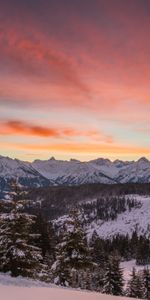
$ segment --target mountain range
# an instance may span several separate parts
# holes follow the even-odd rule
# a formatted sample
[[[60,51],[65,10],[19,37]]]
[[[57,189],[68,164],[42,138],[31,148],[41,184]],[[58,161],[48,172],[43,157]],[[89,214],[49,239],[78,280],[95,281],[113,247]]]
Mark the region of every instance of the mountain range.
[[[150,183],[150,162],[147,158],[143,157],[136,161],[126,161],[116,160],[112,162],[108,159],[100,158],[86,162],[82,162],[74,159],[67,161],[57,160],[53,157],[47,160],[36,160],[32,162],[27,162],[16,159],[13,159],[8,157],[0,156],[0,191],[6,190],[9,183],[12,178],[18,178],[19,182],[23,185],[29,187],[37,187],[53,185],[76,185],[90,183],[102,183],[106,184],[125,183]]]

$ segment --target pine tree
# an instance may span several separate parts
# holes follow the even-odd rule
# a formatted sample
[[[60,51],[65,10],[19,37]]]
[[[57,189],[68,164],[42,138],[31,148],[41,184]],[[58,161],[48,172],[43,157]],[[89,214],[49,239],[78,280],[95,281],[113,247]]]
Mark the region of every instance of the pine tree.
[[[9,271],[13,277],[14,276],[23,275],[21,276],[36,278],[40,276],[45,275],[45,267],[42,263],[43,259],[41,253],[41,249],[34,245],[34,240],[40,235],[31,233],[31,228],[34,223],[36,218],[35,216],[26,214],[23,209],[25,201],[23,197],[24,192],[17,182],[13,181],[11,187],[11,191],[10,195],[12,199],[8,201],[8,209],[6,209],[7,203],[5,201],[4,206],[7,212],[3,213],[1,206],[0,221],[0,271],[6,272]]]
[[[136,273],[135,268],[133,268],[130,281],[128,282],[127,291],[127,296],[130,297],[142,299],[143,297],[143,286],[142,281],[140,275]]]
[[[54,274],[55,279],[54,280],[55,283],[60,284],[64,286],[70,286],[77,287],[79,286],[85,289],[86,283],[84,285],[82,281],[86,281],[87,270],[92,266],[92,264],[87,243],[85,234],[82,228],[80,220],[80,215],[78,210],[74,209],[70,214],[68,219],[66,221],[64,227],[64,232],[60,242],[57,247],[56,261],[52,267]]]
[[[150,240],[148,239],[144,236],[140,236],[139,239],[137,247],[136,256],[136,264],[139,265],[145,265],[149,263],[150,261]],[[144,250],[147,249],[147,251]]]
[[[35,246],[36,245],[41,248],[42,252],[42,255],[45,259],[45,256],[49,257],[52,263],[53,261],[54,263],[55,255],[55,251],[56,241],[57,241],[56,237],[52,223],[45,220],[40,211],[39,213],[36,217],[35,223],[33,224],[32,229],[33,231],[39,235],[39,236],[36,240]]]
[[[106,262],[106,267],[103,280],[103,288],[102,292],[107,294],[116,295],[123,295],[123,273],[121,268],[120,268],[118,259],[114,257],[111,257],[107,263]]]
[[[148,299],[150,300],[150,272],[148,268],[147,268],[145,269],[144,269],[142,277],[144,289],[144,297],[142,298],[147,299]]]
[[[92,258],[95,263],[98,264],[99,267],[104,268],[104,266],[107,260],[108,260],[108,256],[104,248],[104,240],[100,239],[97,234],[98,233],[93,232],[92,239],[91,237],[90,244],[92,254]],[[106,244],[106,241],[105,242]]]

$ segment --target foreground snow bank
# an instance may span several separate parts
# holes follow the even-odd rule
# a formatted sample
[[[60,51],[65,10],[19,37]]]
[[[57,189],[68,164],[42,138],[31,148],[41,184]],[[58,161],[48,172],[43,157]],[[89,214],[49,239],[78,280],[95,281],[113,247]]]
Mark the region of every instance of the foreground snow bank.
[[[8,287],[4,286],[0,286],[0,296],[2,300],[54,300],[113,300],[117,299],[119,300],[123,299],[125,300],[129,299],[131,300],[131,298],[126,298],[111,296],[105,295],[103,294],[86,292],[76,291],[56,288],[50,287],[52,288],[40,287],[30,287],[32,288],[26,287],[18,287],[10,286]]]
[[[121,300],[125,300],[129,299],[131,300],[131,298],[126,298],[104,295],[104,294],[73,290],[65,289],[54,286],[56,285],[51,285],[44,283],[27,279],[21,278],[22,277],[13,278],[8,275],[4,274],[0,274],[0,299],[3,300],[116,300],[114,299]]]

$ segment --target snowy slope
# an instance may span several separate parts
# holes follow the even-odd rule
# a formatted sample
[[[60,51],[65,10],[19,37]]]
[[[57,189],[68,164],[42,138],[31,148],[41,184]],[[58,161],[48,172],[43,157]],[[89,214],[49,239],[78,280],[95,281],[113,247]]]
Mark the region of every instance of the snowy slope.
[[[33,168],[31,164],[15,159],[12,159],[8,157],[4,157],[0,156],[0,192],[4,191],[2,190],[7,190],[8,186],[9,183],[12,178],[18,178],[20,183],[23,185],[28,186],[34,186],[36,187],[41,186],[45,186],[49,184],[50,184],[49,180],[46,178]]]
[[[134,231],[136,230],[139,236],[140,235],[146,235],[148,239],[149,237],[150,239],[150,197],[146,196],[132,195],[128,195],[127,198],[134,199],[136,199],[141,204],[136,208],[132,208],[130,212],[128,209],[125,212],[118,214],[117,218],[114,220],[105,221],[100,219],[95,220],[87,223],[85,229],[89,240],[92,236],[94,231],[96,231],[99,237],[106,239],[107,238],[112,238],[112,237],[117,235],[118,234],[131,236]],[[68,217],[68,215],[64,215],[52,221],[58,226],[58,228],[62,227]],[[92,201],[88,201],[85,203],[90,203],[96,200],[94,198]]]
[[[35,280],[30,279],[22,277],[22,276],[15,277],[11,277],[8,273],[0,273],[0,286],[2,285],[9,286],[26,287],[56,287],[55,285],[46,283],[41,281]]]
[[[149,183],[150,181],[150,161],[143,157],[136,162],[130,164],[126,166],[123,166],[119,171],[116,177],[117,181],[123,183],[131,182],[133,183],[137,182],[144,183]]]
[[[55,286],[51,285],[45,285],[45,287],[43,287],[41,283],[37,282],[35,283],[32,281],[26,279],[16,278],[14,279],[7,275],[4,275],[0,274],[0,299],[5,300],[28,300],[50,300],[48,299],[55,300],[113,300],[117,299],[119,300],[124,299],[128,300],[132,298],[127,298],[111,296],[98,293],[90,292],[65,289],[59,288]]]
[[[22,177],[33,177],[38,174],[39,175],[31,166],[24,162],[20,161],[16,159],[12,159],[8,157],[4,157],[0,156],[0,176],[2,176],[6,178],[17,177],[15,176]]]
[[[131,200],[133,198],[141,202],[142,206],[138,208],[134,208],[130,211],[128,210],[118,215],[117,219],[113,220],[107,221],[98,220],[97,222],[93,221],[92,223],[87,226],[87,233],[89,237],[91,236],[94,231],[95,230],[100,237],[106,238],[110,238],[115,235],[119,234],[126,235],[127,233],[132,236],[132,232],[136,229],[138,234],[141,235],[145,235],[150,238],[150,197],[135,195],[130,195]]]

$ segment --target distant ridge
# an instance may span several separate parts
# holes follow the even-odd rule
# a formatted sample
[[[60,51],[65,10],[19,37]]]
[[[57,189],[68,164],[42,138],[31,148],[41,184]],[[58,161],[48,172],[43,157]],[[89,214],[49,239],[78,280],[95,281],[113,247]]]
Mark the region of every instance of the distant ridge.
[[[8,157],[0,156],[0,190],[1,192],[6,189],[11,179],[18,177],[19,182],[25,186],[36,187],[54,185],[76,185],[90,183],[102,183],[106,184],[125,183],[150,183],[150,162],[147,158],[143,157],[136,161],[128,161],[116,160],[112,161],[108,159],[100,158],[96,159],[86,162],[82,162],[78,160],[74,159],[70,159],[69,161],[57,160],[53,157],[47,160],[36,160],[31,163],[29,162],[22,161],[18,159],[13,159]]]

